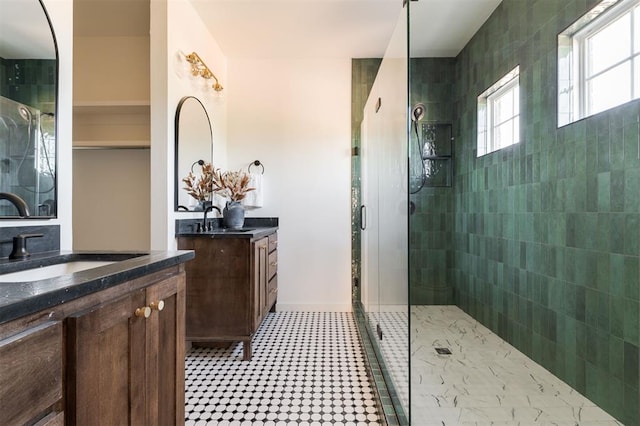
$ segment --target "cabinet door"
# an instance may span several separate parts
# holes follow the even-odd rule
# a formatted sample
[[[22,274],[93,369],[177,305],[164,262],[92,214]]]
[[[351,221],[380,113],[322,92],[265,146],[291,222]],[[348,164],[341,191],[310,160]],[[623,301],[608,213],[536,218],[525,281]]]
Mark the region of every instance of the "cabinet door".
[[[153,310],[147,321],[148,332],[146,333],[147,345],[147,373],[148,377],[147,392],[147,399],[151,404],[148,424],[159,425],[176,425],[184,422],[185,341],[185,274],[177,276],[147,288],[146,293],[146,305]]]
[[[146,320],[138,309],[146,307],[144,290],[139,290],[119,299],[68,318],[67,323],[67,350],[66,415],[68,424],[87,425],[104,425],[147,424],[146,417],[147,404],[145,386],[145,352]]]
[[[253,272],[254,286],[254,320],[253,331],[257,330],[268,310],[266,307],[267,299],[267,285],[268,263],[268,238],[265,237],[259,240],[254,243],[254,268]]]

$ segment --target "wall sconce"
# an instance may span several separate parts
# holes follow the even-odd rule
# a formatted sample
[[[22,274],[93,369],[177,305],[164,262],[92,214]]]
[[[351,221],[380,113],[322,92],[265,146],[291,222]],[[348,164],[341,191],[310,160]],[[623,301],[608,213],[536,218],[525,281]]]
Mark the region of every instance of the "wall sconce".
[[[213,78],[216,82],[211,86],[216,92],[220,92],[223,90],[223,86],[219,82],[217,78],[202,60],[196,52],[191,52],[193,53],[185,55],[185,59],[191,64],[191,72],[193,76],[199,76],[207,80]]]

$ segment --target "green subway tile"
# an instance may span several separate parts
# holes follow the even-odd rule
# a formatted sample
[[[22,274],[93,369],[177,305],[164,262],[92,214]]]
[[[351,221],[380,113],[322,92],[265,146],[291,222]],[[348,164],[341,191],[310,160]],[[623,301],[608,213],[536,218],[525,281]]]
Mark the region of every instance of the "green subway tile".
[[[608,339],[609,343],[609,370],[614,378],[621,379],[623,380],[625,375],[624,362],[624,341],[621,339],[616,337],[612,337]]]
[[[610,148],[610,152],[611,170],[621,170],[625,168],[624,154],[623,133],[623,128],[611,126],[610,133],[611,144]]]
[[[609,308],[610,316],[609,321],[610,333],[614,336],[624,339],[625,319],[625,304],[623,297],[616,296],[612,296],[609,301],[610,305],[610,310]]]
[[[640,211],[640,169],[636,167],[635,169],[631,168],[625,170],[625,187],[624,210],[628,212],[636,212]]]
[[[640,214],[636,213],[631,213],[626,215],[625,220],[625,241],[624,248],[625,254],[631,255],[638,256],[639,252],[640,236],[640,230],[639,226],[640,218]]]
[[[594,327],[597,325],[598,313],[599,297],[599,293],[596,289],[587,288],[586,291],[585,321],[588,326]]]
[[[624,384],[623,380],[611,376],[609,372],[605,370],[600,370],[599,383],[602,385],[601,390],[599,403],[602,408],[609,412],[622,413],[624,409],[624,399],[619,396],[624,395]]]
[[[599,389],[598,391],[599,384],[598,369],[596,365],[587,359],[586,363],[585,372],[586,386],[585,391],[585,395],[590,399],[595,401],[599,399]],[[589,352],[586,354],[589,355]]]
[[[631,386],[625,385],[624,390],[624,410],[622,420],[626,425],[638,424],[637,420],[640,418],[640,404],[637,402],[640,401],[640,393],[638,389]]]
[[[625,256],[618,254],[610,254],[610,273],[609,286],[611,294],[616,296],[620,296],[624,295],[625,291]]]
[[[633,389],[638,389],[640,377],[640,361],[638,345],[626,342],[624,344],[624,357],[625,385],[629,386]]]
[[[610,209],[615,212],[624,211],[625,199],[625,178],[624,171],[617,170],[610,173]]]
[[[598,297],[597,320],[597,325],[599,330],[603,331],[608,332],[610,325],[610,298],[607,293],[599,292]],[[603,336],[599,341],[602,343],[607,341],[608,336]]]
[[[624,340],[637,346],[639,344],[640,332],[639,328],[640,326],[640,322],[639,313],[640,309],[638,301],[625,298],[624,301]]]
[[[599,212],[606,212],[610,211],[611,205],[611,200],[612,196],[610,192],[611,190],[610,172],[605,172],[597,174],[597,203]]]
[[[624,126],[624,150],[625,164],[626,168],[633,169],[639,168],[637,164],[639,152],[638,145],[639,131],[637,123],[631,123]]]
[[[610,228],[611,232],[610,237],[610,251],[614,253],[618,253],[623,254],[625,245],[625,219],[624,214],[616,213],[611,215],[611,224]]]
[[[607,293],[610,291],[610,278],[611,274],[610,261],[610,257],[609,253],[605,252],[597,252],[597,287],[599,291]]]
[[[640,286],[639,277],[640,273],[638,257],[625,256],[624,259],[624,293],[625,297],[635,300],[640,300]]]

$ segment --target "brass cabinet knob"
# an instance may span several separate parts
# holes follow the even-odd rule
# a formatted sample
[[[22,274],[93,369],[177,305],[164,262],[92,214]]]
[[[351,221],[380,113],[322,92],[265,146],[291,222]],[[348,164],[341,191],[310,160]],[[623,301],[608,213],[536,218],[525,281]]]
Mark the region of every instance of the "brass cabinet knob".
[[[160,301],[150,303],[150,308],[153,310],[162,311],[164,308],[165,304],[163,300],[158,300]]]
[[[277,262],[271,262],[270,265],[275,267],[276,265],[277,267]]]
[[[151,308],[147,306],[139,308],[138,307],[135,311],[135,316],[137,317],[141,317],[148,318],[151,314]]]

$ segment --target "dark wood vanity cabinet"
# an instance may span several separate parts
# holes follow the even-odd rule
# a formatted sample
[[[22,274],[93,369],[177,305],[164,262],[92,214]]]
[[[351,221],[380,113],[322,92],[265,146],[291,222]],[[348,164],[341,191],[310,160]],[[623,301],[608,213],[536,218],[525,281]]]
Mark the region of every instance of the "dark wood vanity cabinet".
[[[38,426],[71,425],[175,425],[184,423],[185,371],[185,274],[183,265],[178,265],[142,276],[103,290],[0,324],[0,425],[34,425]]]
[[[187,281],[186,316],[186,340],[195,344],[202,343],[243,341],[243,360],[250,360],[252,355],[251,340],[268,312],[275,309],[277,297],[277,235],[276,232],[258,239],[235,238],[178,237],[178,249],[195,250],[196,258],[186,265]]]

